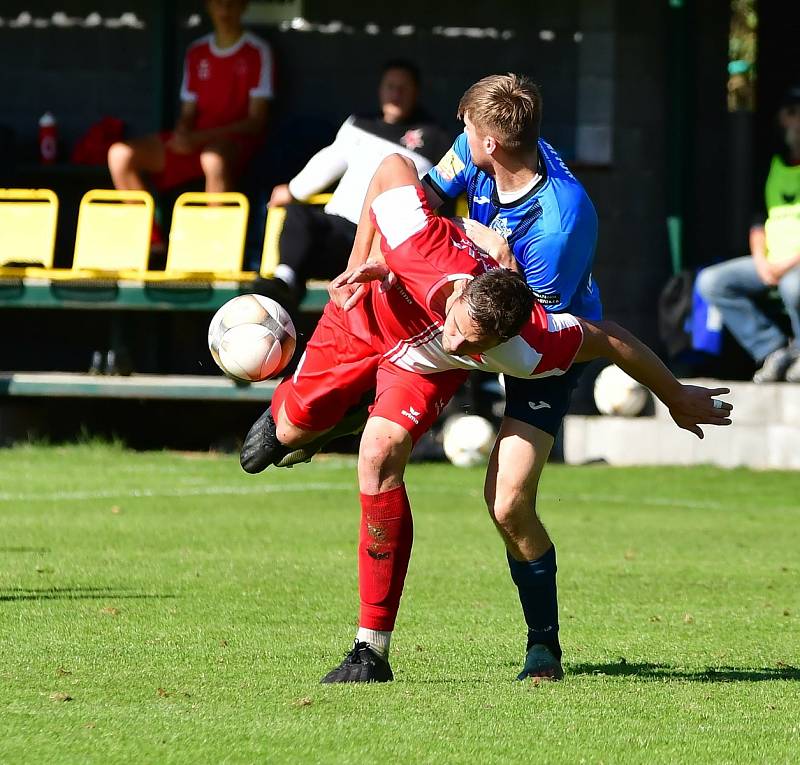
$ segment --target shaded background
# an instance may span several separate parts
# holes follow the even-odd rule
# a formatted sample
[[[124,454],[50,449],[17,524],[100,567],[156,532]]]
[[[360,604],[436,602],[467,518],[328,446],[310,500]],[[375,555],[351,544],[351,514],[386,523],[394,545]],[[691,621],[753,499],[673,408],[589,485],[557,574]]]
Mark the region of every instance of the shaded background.
[[[776,140],[774,115],[782,91],[798,78],[797,48],[800,4],[758,3],[758,81],[754,112],[727,112],[729,1],[564,0],[557,5],[536,0],[465,4],[448,0],[434,4],[413,0],[389,9],[363,0],[341,4],[299,1],[272,5],[306,19],[302,27],[262,22],[250,26],[274,46],[277,92],[268,144],[244,181],[253,204],[254,233],[264,224],[258,216],[273,184],[286,181],[316,149],[325,144],[348,113],[376,109],[377,71],[386,59],[399,56],[415,59],[423,74],[423,105],[454,135],[461,129],[454,116],[458,99],[468,85],[490,72],[518,71],[540,84],[544,100],[543,135],[565,158],[593,198],[601,223],[595,271],[608,316],[625,324],[658,350],[657,305],[659,294],[676,264],[691,268],[747,253],[747,229]],[[124,120],[128,137],[171,126],[175,114],[185,45],[210,29],[198,0],[109,0],[101,4],[80,0],[5,0],[0,9],[0,184],[50,186],[61,198],[57,261],[69,265],[79,198],[87,188],[110,184],[105,168],[41,167],[37,165],[37,119],[48,109],[58,119],[62,159],[93,122],[108,114]],[[174,340],[146,362],[161,371],[196,371],[203,348],[188,317],[136,317],[130,331],[144,341],[154,332]],[[83,318],[59,311],[33,318],[28,312],[8,312],[8,318],[55,337],[53,355],[63,370],[85,370],[88,360],[77,349]],[[84,19],[102,5],[102,21],[96,28],[12,25],[21,12],[49,20],[56,11]],[[3,368],[35,369],[27,344],[5,340]],[[719,373],[746,376],[741,356],[718,362]],[[682,221],[682,233],[670,248],[666,219]],[[134,13],[143,29],[119,24],[124,13]],[[265,3],[251,3],[251,14],[263,19]],[[103,335],[99,325],[88,331]],[[250,250],[260,253],[260,240]]]

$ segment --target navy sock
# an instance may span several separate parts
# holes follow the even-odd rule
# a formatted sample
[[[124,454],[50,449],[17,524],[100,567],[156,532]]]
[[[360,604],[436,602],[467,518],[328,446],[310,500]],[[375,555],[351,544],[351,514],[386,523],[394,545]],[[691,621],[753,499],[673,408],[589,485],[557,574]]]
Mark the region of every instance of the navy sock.
[[[562,658],[558,635],[558,610],[556,580],[557,565],[555,547],[551,547],[549,551],[534,561],[517,561],[507,553],[508,562],[512,578],[518,589],[519,596],[528,630],[527,648],[540,643],[549,647],[558,659]]]

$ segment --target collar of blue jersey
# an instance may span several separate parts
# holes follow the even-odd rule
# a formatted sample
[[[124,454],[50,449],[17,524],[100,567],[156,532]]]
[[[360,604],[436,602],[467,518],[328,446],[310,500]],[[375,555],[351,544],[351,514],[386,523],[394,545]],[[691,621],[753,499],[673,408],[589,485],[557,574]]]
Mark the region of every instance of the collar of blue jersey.
[[[493,206],[499,210],[516,208],[527,202],[539,192],[543,187],[547,180],[548,175],[546,166],[541,157],[541,152],[538,152],[538,160],[537,171],[540,176],[540,180],[523,196],[511,202],[503,204],[500,200],[497,191],[497,186],[495,181],[492,190],[492,197],[491,202]]]

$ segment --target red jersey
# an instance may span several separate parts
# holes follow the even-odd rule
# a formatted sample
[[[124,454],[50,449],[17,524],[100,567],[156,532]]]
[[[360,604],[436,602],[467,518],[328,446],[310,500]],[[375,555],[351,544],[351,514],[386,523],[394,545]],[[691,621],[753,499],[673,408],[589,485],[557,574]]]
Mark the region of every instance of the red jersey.
[[[455,368],[472,369],[503,373],[516,377],[531,378],[561,374],[569,368],[582,343],[583,333],[578,319],[568,314],[549,314],[536,302],[529,321],[519,334],[503,344],[476,356],[459,356],[446,353],[441,342],[447,293],[442,289],[453,281],[472,278],[498,265],[494,260],[479,251],[451,220],[431,214],[421,187],[405,186],[387,191],[374,200],[371,215],[382,236],[381,246],[386,262],[396,278],[388,289],[373,283],[366,298],[347,314],[345,320],[351,332],[377,350],[392,364],[411,372],[429,374]]]
[[[180,100],[197,103],[197,114],[194,129],[199,130],[219,127],[248,118],[250,98],[273,98],[273,68],[271,51],[267,43],[249,32],[245,32],[236,44],[226,49],[219,48],[215,43],[213,34],[202,37],[188,47],[184,62],[184,70]]]

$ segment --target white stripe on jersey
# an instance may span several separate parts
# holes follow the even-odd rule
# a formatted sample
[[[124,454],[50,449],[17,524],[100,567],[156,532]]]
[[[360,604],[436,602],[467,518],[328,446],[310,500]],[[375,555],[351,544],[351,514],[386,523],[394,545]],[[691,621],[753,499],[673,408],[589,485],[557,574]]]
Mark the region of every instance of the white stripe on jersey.
[[[547,313],[548,332],[557,332],[581,324],[574,315],[566,313]]]
[[[408,185],[389,189],[376,197],[372,204],[372,210],[375,216],[378,228],[391,249],[395,249],[404,242],[425,228],[427,224],[427,218],[424,212],[415,186]]]
[[[390,362],[395,363],[397,359],[401,358],[408,349],[422,345],[430,341],[431,338],[443,330],[438,324],[429,325],[425,330],[410,338],[401,340],[391,349],[383,354]]]
[[[411,338],[401,340],[390,350],[383,354],[385,359],[403,369],[420,374],[430,374],[454,368],[473,369],[505,374],[514,377],[529,379],[563,375],[570,366],[579,347],[582,334],[579,320],[568,314],[547,314],[547,330],[544,334],[557,336],[566,330],[574,329],[570,336],[563,339],[542,337],[543,347],[539,350],[521,335],[514,336],[506,342],[481,354],[479,360],[468,356],[459,356],[446,353],[442,344],[442,327],[436,323]],[[576,327],[580,330],[577,334],[573,331]],[[559,344],[553,348],[553,341]]]
[[[245,32],[246,41],[251,44],[259,53],[261,64],[260,78],[255,88],[250,89],[249,94],[251,98],[262,98],[271,99],[274,97],[273,86],[273,76],[272,71],[273,67],[271,50],[268,44],[264,40],[249,32]]]

